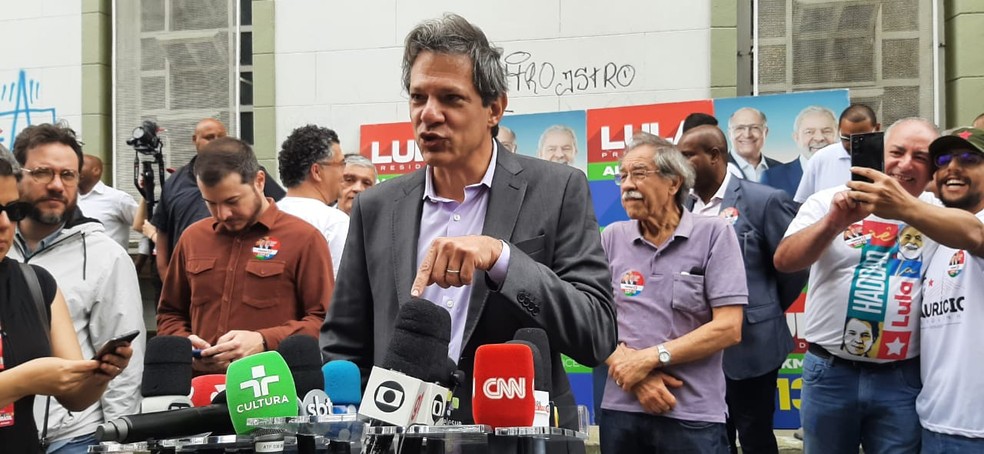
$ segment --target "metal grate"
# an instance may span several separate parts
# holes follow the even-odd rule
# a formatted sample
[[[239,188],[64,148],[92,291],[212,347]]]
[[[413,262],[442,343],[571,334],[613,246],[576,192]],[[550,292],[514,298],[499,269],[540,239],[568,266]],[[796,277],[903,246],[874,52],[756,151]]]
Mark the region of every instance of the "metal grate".
[[[933,10],[939,1],[899,0],[755,0],[758,29],[754,32],[759,50],[753,54],[758,76],[753,82],[761,94],[849,87],[853,101],[866,103],[877,111],[883,124],[889,124],[899,118],[916,115],[933,119],[936,102],[934,97],[935,75],[934,71]]]

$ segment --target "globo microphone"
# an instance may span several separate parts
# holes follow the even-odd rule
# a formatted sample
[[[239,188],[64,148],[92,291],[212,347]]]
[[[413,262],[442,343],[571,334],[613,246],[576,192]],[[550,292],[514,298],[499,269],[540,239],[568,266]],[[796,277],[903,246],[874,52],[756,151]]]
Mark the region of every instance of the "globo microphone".
[[[529,426],[533,423],[535,407],[533,392],[534,371],[532,350],[528,346],[520,344],[491,344],[479,346],[476,351],[473,380],[473,418],[476,424],[485,424],[495,427],[506,427]]]
[[[216,396],[226,388],[226,376],[222,374],[210,374],[196,377],[191,380],[191,402],[196,407],[203,407],[211,405]]]
[[[332,414],[356,413],[362,397],[361,386],[361,374],[357,365],[351,361],[343,360],[334,360],[325,364],[322,368],[322,372],[325,392],[333,404]]]
[[[404,427],[427,420],[433,409],[432,403],[441,395],[446,396],[449,391],[435,383],[447,381],[446,365],[451,326],[450,316],[447,311],[426,300],[415,298],[401,306],[389,348],[381,365],[373,367],[359,409],[359,414],[379,422]]]
[[[192,368],[191,342],[187,337],[173,336],[156,336],[147,342],[141,386],[141,394],[143,398],[141,404],[141,413],[149,413],[191,407],[193,401],[188,397],[191,390]]]
[[[229,416],[237,435],[251,432],[254,428],[246,425],[248,418],[264,418],[298,416],[297,392],[293,377],[283,357],[277,351],[268,351],[239,359],[229,365],[226,376],[226,396]]]

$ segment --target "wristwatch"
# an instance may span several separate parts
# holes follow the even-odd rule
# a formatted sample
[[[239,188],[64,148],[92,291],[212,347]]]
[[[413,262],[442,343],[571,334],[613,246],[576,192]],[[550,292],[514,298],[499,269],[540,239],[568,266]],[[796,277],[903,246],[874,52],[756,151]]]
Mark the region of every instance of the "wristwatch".
[[[658,357],[659,363],[661,367],[665,367],[671,364],[671,355],[669,351],[665,347],[662,343],[657,346]]]

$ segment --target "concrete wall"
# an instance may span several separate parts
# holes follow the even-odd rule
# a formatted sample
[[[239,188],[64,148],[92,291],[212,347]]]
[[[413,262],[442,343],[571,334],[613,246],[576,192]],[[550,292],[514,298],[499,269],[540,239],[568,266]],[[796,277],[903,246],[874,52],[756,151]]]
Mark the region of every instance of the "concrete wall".
[[[82,3],[78,0],[0,0],[0,57],[0,109],[0,142],[9,147],[17,133],[29,124],[50,122],[54,119],[64,119],[86,139],[82,121]]]
[[[438,16],[448,10],[459,14],[481,27],[494,43],[504,49],[510,82],[509,109],[518,114],[640,104],[706,98],[711,96],[711,6],[727,2],[706,0],[682,2],[667,0],[559,1],[526,1],[478,2],[369,0],[361,2],[326,2],[318,0],[273,1],[275,29],[274,119],[277,144],[295,127],[310,122],[336,129],[347,153],[358,150],[360,124],[408,121],[407,99],[400,82],[403,40],[407,32],[421,20]],[[731,75],[715,79],[716,93],[733,93],[734,65],[728,64],[729,50],[723,49],[720,67]],[[726,9],[716,15],[733,28],[733,14]],[[718,34],[733,41],[726,23]],[[595,80],[579,77],[581,68]]]
[[[984,40],[984,2],[977,0],[947,0],[944,4],[944,19],[945,67],[943,77],[946,92],[944,106],[946,114],[946,127],[970,125],[975,117],[984,111],[984,55],[981,51],[981,44]]]

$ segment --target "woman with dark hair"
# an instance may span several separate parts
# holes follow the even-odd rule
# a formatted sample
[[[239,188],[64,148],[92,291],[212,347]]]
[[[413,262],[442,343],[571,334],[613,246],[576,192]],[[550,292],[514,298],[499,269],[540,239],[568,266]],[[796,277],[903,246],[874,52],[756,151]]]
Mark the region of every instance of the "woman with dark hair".
[[[16,223],[31,213],[31,204],[18,201],[19,168],[10,153],[0,149],[0,447],[5,452],[38,453],[42,451],[33,414],[34,394],[51,395],[69,410],[81,411],[97,401],[110,381],[127,367],[132,350],[128,345],[96,359],[84,360],[66,304],[51,275],[40,267],[32,266],[27,274],[18,262],[6,257],[13,240]],[[39,283],[40,302],[28,281],[34,279]]]

